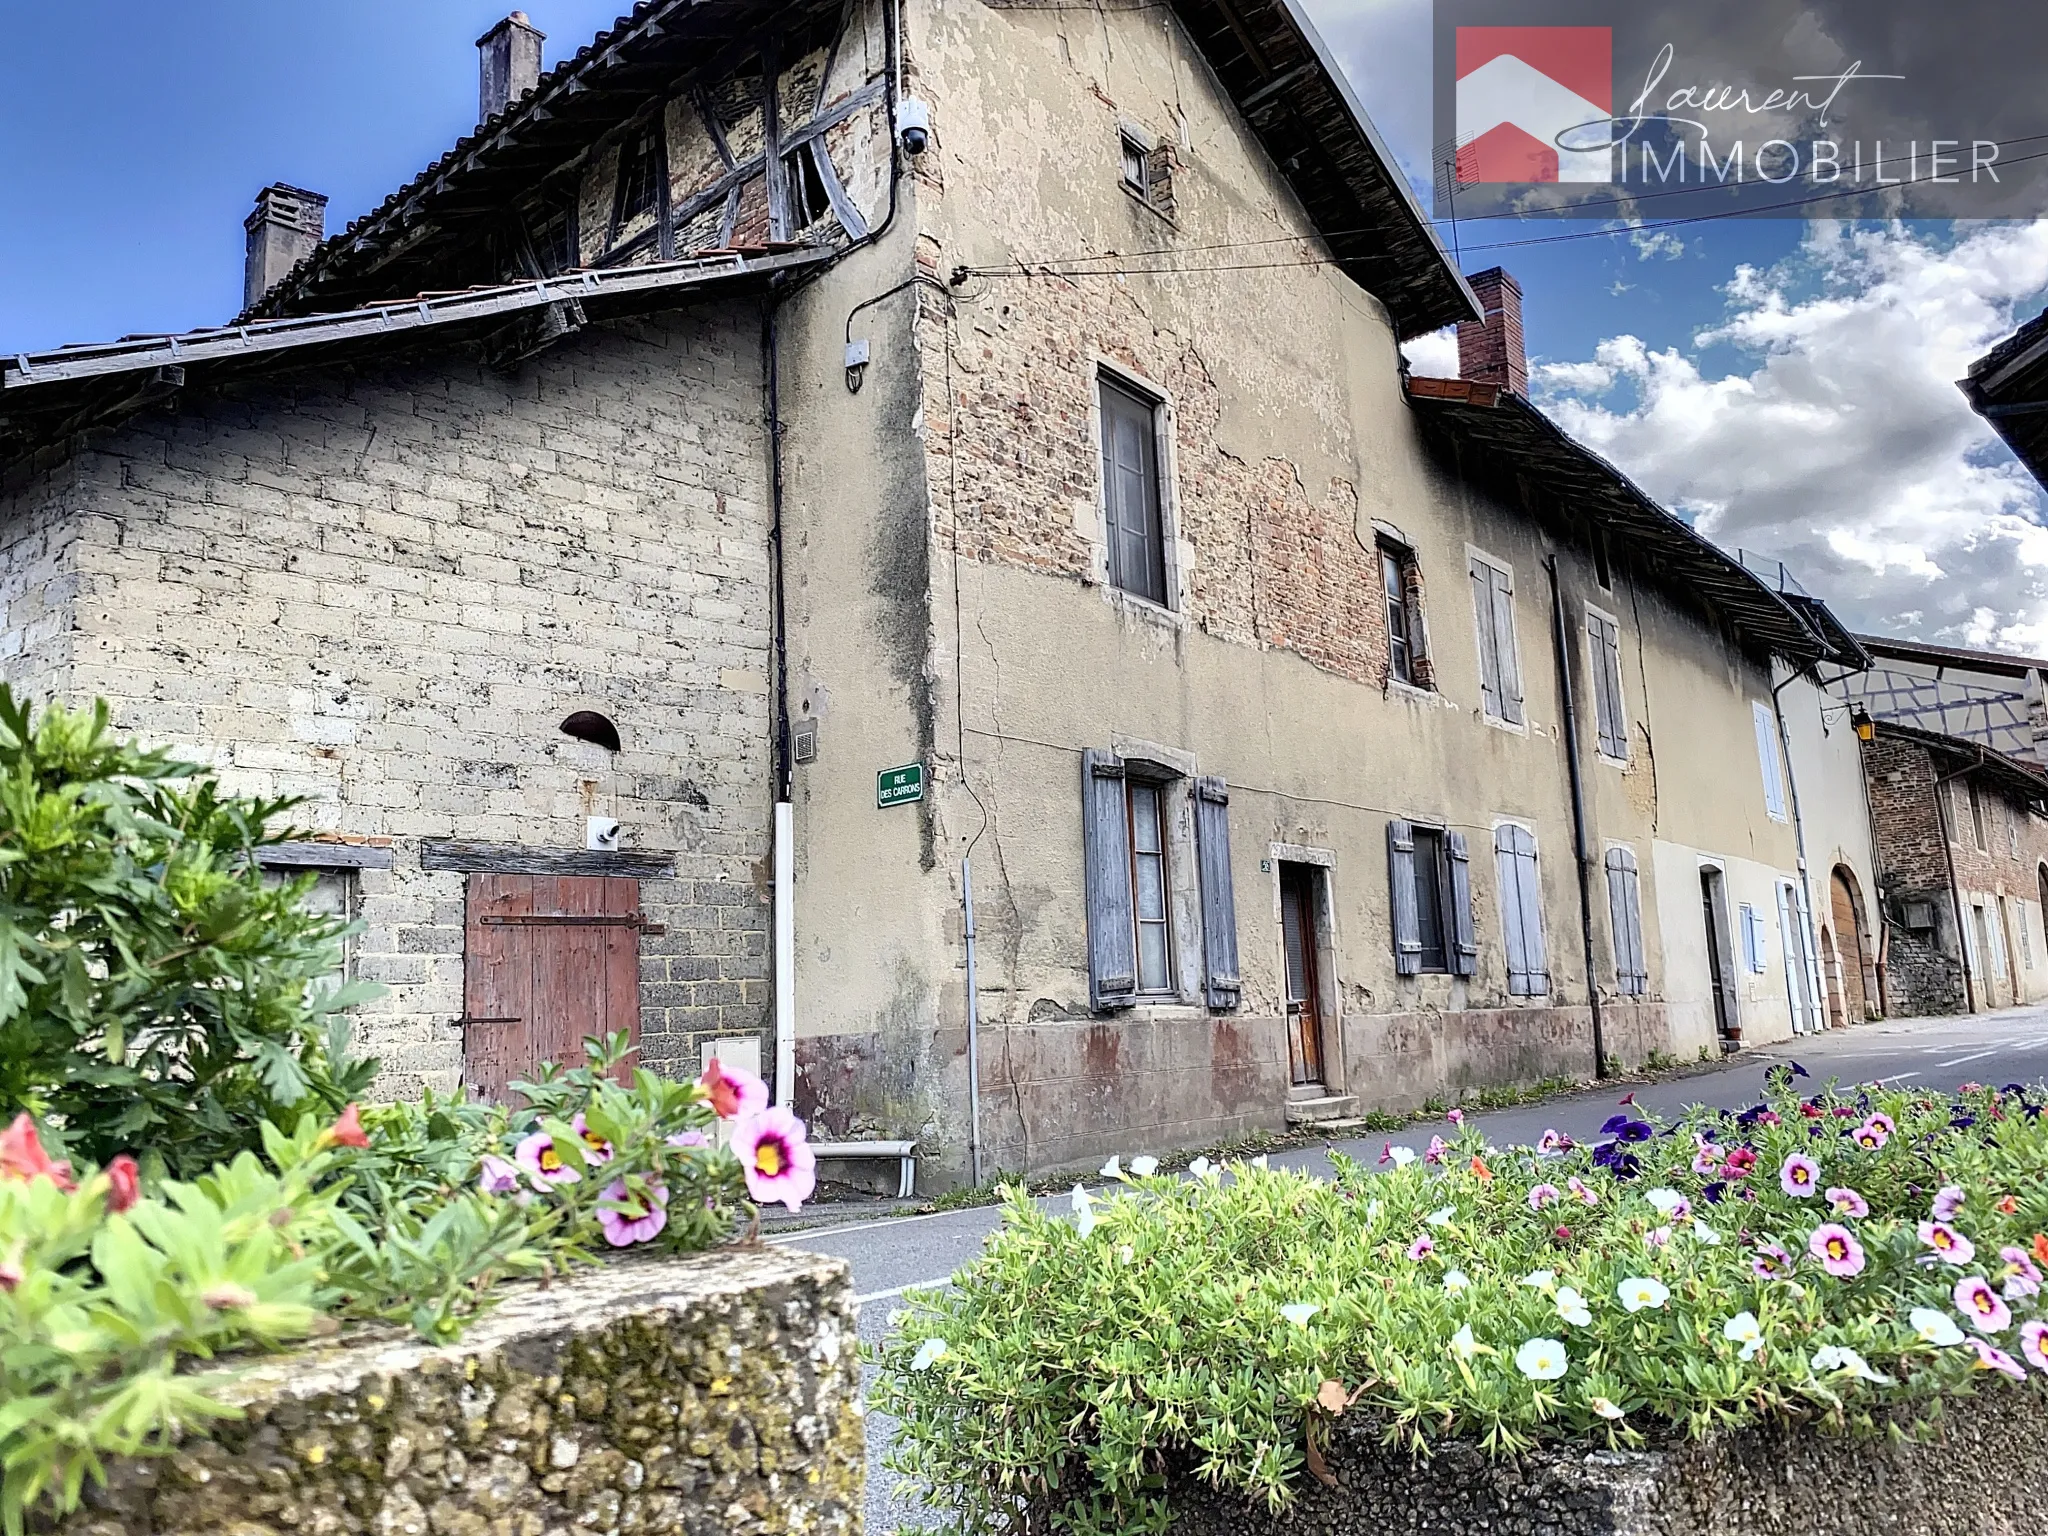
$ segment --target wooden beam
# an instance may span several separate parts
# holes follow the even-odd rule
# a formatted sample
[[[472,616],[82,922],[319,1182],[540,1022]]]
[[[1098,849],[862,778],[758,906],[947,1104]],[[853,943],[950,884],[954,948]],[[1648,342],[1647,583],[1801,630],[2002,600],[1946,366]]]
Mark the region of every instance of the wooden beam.
[[[422,870],[480,873],[557,875],[606,875],[640,878],[660,878],[674,875],[674,854],[649,851],[602,851],[436,839],[423,841],[421,848]]]

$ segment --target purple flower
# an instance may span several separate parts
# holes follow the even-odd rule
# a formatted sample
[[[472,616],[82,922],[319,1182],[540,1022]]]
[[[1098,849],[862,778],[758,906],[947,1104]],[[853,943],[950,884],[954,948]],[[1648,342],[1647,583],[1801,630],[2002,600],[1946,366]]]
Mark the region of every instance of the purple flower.
[[[1639,1143],[1652,1139],[1655,1134],[1653,1127],[1646,1121],[1632,1119],[1625,1122],[1615,1134],[1622,1143]]]
[[[1603,1135],[1610,1136],[1616,1135],[1622,1128],[1630,1123],[1632,1117],[1625,1113],[1621,1113],[1610,1116],[1602,1125],[1599,1132]]]
[[[1951,1222],[1959,1212],[1965,1200],[1965,1192],[1960,1186],[1946,1185],[1937,1191],[1933,1201],[1932,1214],[1935,1222]]]
[[[1785,1159],[1779,1174],[1781,1188],[1787,1195],[1797,1198],[1808,1198],[1817,1191],[1820,1169],[1812,1159],[1802,1154],[1793,1154]]]
[[[2025,1369],[2009,1355],[1980,1339],[1973,1338],[1966,1340],[1977,1356],[1977,1369],[1996,1370],[2014,1380],[2023,1382],[2026,1378]]]
[[[1854,1188],[1842,1187],[1830,1187],[1824,1194],[1837,1215],[1854,1218],[1863,1218],[1869,1215],[1868,1202]]]
[[[515,1147],[514,1161],[527,1175],[536,1188],[545,1190],[555,1185],[579,1182],[581,1175],[576,1169],[563,1160],[551,1137],[545,1131],[535,1131],[521,1140]]]
[[[1851,1139],[1863,1150],[1875,1152],[1883,1149],[1892,1134],[1888,1122],[1881,1124],[1885,1117],[1873,1115],[1851,1133]]]
[[[2004,1265],[2003,1273],[2006,1277],[2001,1294],[2009,1301],[2015,1301],[2038,1295],[2041,1290],[2042,1275],[2040,1270],[2024,1249],[2009,1245],[2001,1248],[2000,1257]]]
[[[478,1186],[483,1193],[494,1195],[512,1194],[519,1187],[521,1170],[517,1164],[494,1154],[487,1154],[482,1159]]]
[[[571,1120],[571,1127],[582,1143],[584,1155],[587,1164],[594,1166],[610,1161],[615,1153],[609,1140],[593,1131],[587,1126],[583,1112],[579,1111]]]
[[[1722,1201],[1727,1187],[1726,1182],[1717,1180],[1703,1185],[1701,1192],[1703,1200],[1711,1204],[1718,1204]]]
[[[1434,1240],[1425,1234],[1416,1238],[1407,1249],[1407,1259],[1412,1262],[1420,1262],[1435,1252]]]
[[[2026,1322],[2021,1329],[2021,1350],[2027,1361],[2038,1371],[2048,1375],[2048,1323],[2037,1319]]]
[[[1465,1118],[1464,1112],[1458,1108],[1453,1108],[1448,1113],[1446,1117],[1449,1123],[1461,1126]]]
[[[1795,1264],[1790,1253],[1778,1243],[1766,1241],[1757,1244],[1752,1261],[1752,1272],[1764,1280],[1785,1280],[1791,1277]]]
[[[1975,1257],[1974,1243],[1943,1221],[1923,1221],[1918,1224],[1918,1239],[1931,1250],[1933,1257],[1957,1267],[1967,1264]]]
[[[704,1147],[710,1145],[709,1140],[703,1132],[693,1129],[670,1135],[664,1139],[669,1147],[679,1148]]]
[[[1441,1137],[1433,1135],[1424,1155],[1424,1159],[1427,1164],[1436,1165],[1441,1164],[1448,1149],[1446,1144]]]
[[[2006,1304],[1983,1278],[1972,1275],[1958,1281],[1952,1290],[1952,1298],[1957,1309],[1971,1325],[1981,1333],[1990,1334],[2001,1332],[2011,1324],[2012,1314]]]
[[[660,1184],[649,1182],[647,1199],[630,1196],[624,1179],[616,1179],[602,1193],[598,1215],[599,1223],[608,1244],[621,1248],[652,1240],[666,1225],[666,1188]]]
[[[1553,1128],[1544,1130],[1536,1147],[1540,1156],[1557,1156],[1571,1149],[1574,1144],[1571,1138]]]
[[[1722,1148],[1703,1136],[1696,1136],[1696,1152],[1691,1165],[1695,1174],[1705,1177],[1717,1172],[1726,1154]]]
[[[1807,1249],[1828,1274],[1837,1278],[1850,1278],[1862,1272],[1866,1263],[1865,1251],[1853,1233],[1846,1227],[1836,1223],[1826,1223],[1816,1228],[1808,1238]]]
[[[1531,1212],[1539,1212],[1547,1206],[1558,1202],[1561,1198],[1561,1193],[1554,1184],[1543,1183],[1531,1188],[1526,1197]]]

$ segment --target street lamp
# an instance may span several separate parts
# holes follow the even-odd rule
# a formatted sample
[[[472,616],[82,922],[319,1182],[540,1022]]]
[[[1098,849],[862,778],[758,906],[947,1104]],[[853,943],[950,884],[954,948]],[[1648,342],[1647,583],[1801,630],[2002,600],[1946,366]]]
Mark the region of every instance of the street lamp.
[[[1875,736],[1875,722],[1868,712],[1860,706],[1852,710],[1851,723],[1855,734],[1860,742],[1867,744],[1873,741]]]

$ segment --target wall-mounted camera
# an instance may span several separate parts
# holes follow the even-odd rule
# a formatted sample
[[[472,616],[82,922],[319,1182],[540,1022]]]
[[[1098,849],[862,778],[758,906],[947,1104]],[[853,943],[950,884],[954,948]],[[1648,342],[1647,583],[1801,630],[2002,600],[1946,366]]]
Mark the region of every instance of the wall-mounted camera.
[[[924,153],[929,143],[930,117],[928,105],[918,98],[906,98],[898,102],[895,115],[895,127],[903,149],[909,155],[916,156]]]

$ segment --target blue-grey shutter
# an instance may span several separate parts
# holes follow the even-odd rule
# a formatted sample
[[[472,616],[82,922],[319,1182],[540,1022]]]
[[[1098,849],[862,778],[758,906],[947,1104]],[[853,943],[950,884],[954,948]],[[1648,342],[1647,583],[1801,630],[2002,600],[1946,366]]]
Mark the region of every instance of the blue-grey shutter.
[[[1475,558],[1470,563],[1483,709],[1487,716],[1498,719],[1505,718],[1500,687],[1500,670],[1496,644],[1496,630],[1493,599],[1493,572],[1490,566]]]
[[[1591,654],[1599,751],[1610,758],[1625,760],[1628,754],[1627,726],[1622,702],[1618,626],[1590,611],[1587,617]]]
[[[1610,920],[1615,958],[1617,988],[1622,995],[1641,996],[1647,991],[1646,960],[1641,928],[1639,868],[1633,852],[1625,847],[1608,850],[1605,860],[1610,904]]]
[[[1128,824],[1124,762],[1113,753],[1090,749],[1083,752],[1084,847],[1091,1006],[1099,1010],[1132,1005],[1137,988]]]
[[[1397,975],[1418,976],[1421,966],[1421,946],[1419,917],[1416,904],[1415,845],[1412,823],[1394,818],[1388,822],[1388,860],[1394,947]]]
[[[1229,839],[1227,786],[1221,777],[1205,777],[1195,780],[1194,795],[1203,920],[1207,1002],[1212,1009],[1235,1009],[1241,1001],[1241,983]]]
[[[1501,923],[1510,995],[1524,995],[1527,986],[1528,968],[1523,942],[1518,862],[1516,858],[1514,836],[1518,828],[1502,824],[1495,831],[1496,876]]]
[[[1512,576],[1505,571],[1489,568],[1495,634],[1494,645],[1499,673],[1499,685],[1503,720],[1516,725],[1524,723],[1523,696],[1514,618]]]
[[[1542,912],[1541,891],[1535,840],[1532,833],[1518,826],[1517,858],[1524,931],[1523,940],[1529,971],[1530,995],[1547,995],[1550,987]]]
[[[1472,905],[1469,848],[1463,832],[1451,830],[1445,835],[1449,867],[1452,934],[1450,961],[1453,974],[1469,977],[1475,974],[1477,950]]]
[[[1496,829],[1496,865],[1501,887],[1500,898],[1509,972],[1510,995],[1537,996],[1548,994],[1549,982],[1541,913],[1540,886],[1533,835],[1523,828],[1509,824]]]

